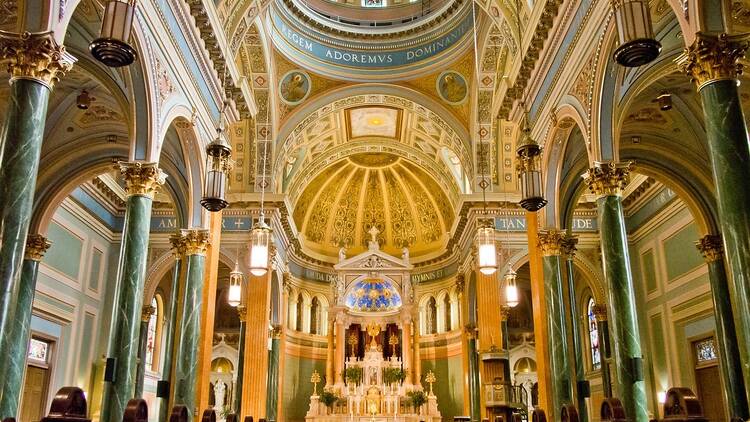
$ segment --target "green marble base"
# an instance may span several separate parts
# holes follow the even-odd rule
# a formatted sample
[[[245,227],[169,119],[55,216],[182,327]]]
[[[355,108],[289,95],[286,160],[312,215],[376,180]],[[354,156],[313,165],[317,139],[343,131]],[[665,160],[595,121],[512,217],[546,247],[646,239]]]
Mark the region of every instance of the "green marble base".
[[[267,383],[266,416],[267,421],[277,421],[279,374],[279,362],[280,340],[279,338],[273,338],[271,341],[271,350],[269,350],[268,372]]]
[[[238,349],[238,362],[236,376],[234,399],[232,404],[232,408],[235,413],[239,415],[241,414],[242,393],[243,389],[244,367],[245,345],[244,345],[246,333],[246,322],[240,319],[240,327]]]
[[[145,360],[147,349],[148,325],[148,321],[141,321],[139,333],[139,347],[136,372],[136,380],[134,397],[142,399],[145,379],[146,364]]]
[[[4,393],[0,401],[0,415],[6,417],[17,415],[26,363],[27,353],[30,335],[30,327],[35,289],[39,265],[38,261],[30,259],[24,259],[18,297],[16,305],[16,323],[11,337],[17,340],[11,343],[8,358],[8,368],[1,382]]]
[[[609,322],[611,330],[611,343],[615,364],[616,374],[617,396],[622,402],[629,419],[638,422],[649,422],[644,380],[640,377],[636,361],[642,357],[633,282],[631,272],[624,218],[621,197],[612,195],[599,198],[597,202],[603,266],[606,280],[609,302]]]
[[[196,402],[196,384],[198,372],[198,364],[202,306],[205,256],[201,255],[187,255],[186,260],[186,278],[184,287],[183,304],[180,327],[180,338],[176,356],[175,383],[175,404],[185,405],[191,418],[195,416]]]
[[[551,382],[550,386],[552,401],[552,409],[545,409],[547,416],[552,420],[557,420],[562,406],[571,402],[572,396],[572,384],[570,378],[570,368],[568,356],[566,320],[563,297],[563,284],[561,270],[561,257],[557,255],[543,257],[543,269],[547,315],[547,328],[550,341],[548,342],[549,370]]]
[[[705,85],[700,89],[705,119],[706,135],[716,190],[717,205],[726,258],[732,275],[732,294],[735,306],[734,316],[737,329],[744,380],[745,385],[750,385],[750,220],[747,214],[750,207],[750,142],[737,86],[737,80],[720,80]],[[746,390],[746,402],[750,402],[750,391]]]
[[[28,79],[16,79],[11,83],[8,104],[0,134],[0,217],[0,356],[9,356],[18,339],[12,334],[17,331],[15,313],[24,258],[25,245],[32,213],[32,207],[47,111],[50,89],[41,83]],[[10,368],[11,362],[7,359],[0,359],[0,380],[7,380],[0,385],[0,402],[15,401],[15,392],[6,392],[6,386],[12,389],[20,389],[23,375],[18,368]],[[0,418],[18,416],[2,413]],[[6,400],[2,398],[6,393],[14,396]],[[1,412],[7,412],[10,408],[4,408]]]
[[[100,422],[120,422],[127,403],[135,395],[137,357],[139,350],[139,337],[149,236],[152,201],[148,196],[128,196],[121,248],[117,282],[114,302],[115,306],[111,325],[108,349],[108,358],[115,358],[116,366],[114,382],[105,382]]]

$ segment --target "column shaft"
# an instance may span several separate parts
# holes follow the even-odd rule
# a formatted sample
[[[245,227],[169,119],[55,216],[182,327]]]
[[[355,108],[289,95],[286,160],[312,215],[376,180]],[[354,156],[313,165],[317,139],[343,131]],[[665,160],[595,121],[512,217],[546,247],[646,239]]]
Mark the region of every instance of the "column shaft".
[[[247,310],[245,306],[242,305],[238,306],[238,311],[240,323],[240,327],[238,347],[238,365],[236,369],[236,379],[235,386],[232,409],[235,414],[241,414],[242,393],[243,387],[244,364],[245,352],[245,347],[244,343],[246,334],[246,320]]]
[[[414,370],[413,375],[414,385],[421,387],[421,378],[422,374],[421,369],[421,356],[420,337],[419,330],[415,330],[413,337],[414,344],[413,345],[413,354],[414,352],[413,361],[413,366]]]
[[[176,335],[178,310],[177,306],[182,259],[182,254],[179,239],[173,236],[170,240],[174,239],[178,241],[178,244],[173,243],[173,248],[175,251],[175,263],[173,269],[169,305],[165,330],[164,349],[164,358],[162,364],[162,382],[171,383],[172,379],[172,370],[174,347]],[[166,422],[170,414],[169,403],[169,389],[165,389],[166,396],[160,398],[158,422]]]
[[[607,319],[607,310],[606,305],[600,304],[602,305],[595,305],[593,312],[595,313],[597,325],[597,330],[599,338],[600,354],[600,371],[602,379],[603,391],[604,398],[609,398],[613,397],[612,392],[612,385],[609,367],[609,360],[611,356],[609,336],[609,325]]]
[[[707,262],[714,308],[714,313],[716,325],[716,335],[719,348],[720,367],[722,372],[723,391],[729,410],[729,418],[735,417],[745,420],[749,418],[748,405],[746,398],[746,388],[742,374],[742,363],[737,340],[727,277],[723,259],[723,250],[720,236],[707,235],[699,241],[697,245]]]
[[[334,365],[335,355],[334,350],[335,346],[334,339],[334,332],[335,326],[333,318],[329,316],[327,337],[326,366],[326,372],[325,385],[326,387],[334,385]]]
[[[412,358],[408,350],[412,340],[412,324],[410,320],[403,322],[402,333],[401,355],[403,368],[408,374],[412,368]],[[409,380],[408,375],[405,382],[407,385]]]
[[[142,398],[143,391],[144,387],[146,366],[146,360],[148,333],[148,327],[151,315],[155,310],[149,304],[143,308],[139,334],[139,347],[136,373],[135,398]]]
[[[198,414],[196,398],[196,383],[199,370],[198,363],[200,345],[201,313],[202,309],[205,256],[205,251],[207,246],[208,232],[200,230],[190,230],[184,232],[182,236],[186,238],[186,275],[183,304],[180,320],[180,340],[175,358],[176,362],[175,373],[176,384],[175,397],[175,404],[186,405],[190,418]]]
[[[481,407],[481,390],[479,368],[479,363],[477,345],[477,341],[473,333],[469,333],[468,348],[469,375],[469,394],[470,412],[471,422],[480,422],[482,418]]]
[[[719,218],[727,261],[732,274],[736,324],[739,337],[739,346],[745,385],[750,384],[750,221],[747,217],[747,211],[750,207],[750,166],[750,141],[738,89],[738,74],[742,67],[738,60],[743,58],[749,46],[747,35],[728,36],[724,34],[715,35],[698,32],[694,42],[687,50],[686,71],[696,83],[701,96],[705,120],[707,144],[715,183]],[[750,402],[750,391],[745,390],[746,402]]]
[[[117,422],[121,419],[127,403],[134,395],[137,357],[139,346],[140,316],[143,303],[143,298],[153,192],[164,180],[163,173],[152,165],[146,166],[138,164],[124,164],[121,170],[127,179],[129,195],[126,205],[125,220],[123,230],[114,305],[108,348],[108,365],[114,365],[114,378],[105,383],[100,420],[104,422]],[[146,176],[151,180],[144,183]]]
[[[573,384],[575,396],[581,422],[587,422],[588,418],[587,406],[583,388],[587,386],[587,382],[585,378],[583,350],[580,333],[581,316],[577,305],[575,289],[574,269],[574,255],[576,248],[577,238],[571,235],[567,235],[563,244],[566,260],[568,299],[569,310],[571,325],[571,332],[575,370],[575,376]]]
[[[603,266],[608,284],[609,303],[612,311],[609,318],[613,332],[613,352],[617,374],[618,394],[624,405],[628,416],[637,422],[649,421],[642,369],[640,338],[635,301],[635,295],[630,266],[621,196],[604,196],[597,201],[598,206]]]
[[[243,384],[243,391],[242,416],[252,416],[256,419],[265,418],[267,389],[269,321],[269,308],[271,276],[271,269],[264,276],[258,277],[251,275],[249,276],[247,293],[246,297],[248,310],[253,310],[248,313],[246,325],[245,352],[245,362]]]
[[[0,399],[0,415],[8,417],[17,415],[26,363],[27,352],[30,334],[30,325],[32,314],[35,289],[40,261],[44,252],[49,248],[50,244],[45,238],[39,235],[30,235],[26,241],[25,258],[23,263],[15,314],[16,318],[11,337],[16,340],[10,344],[8,359],[8,368],[3,379],[1,388],[4,393]]]
[[[271,347],[268,352],[269,356],[268,365],[267,394],[266,399],[266,419],[270,422],[275,422],[276,420],[278,405],[279,368],[280,338],[279,328],[274,328],[271,341]]]
[[[543,271],[545,282],[545,297],[548,315],[546,319],[547,329],[550,339],[548,346],[548,352],[550,364],[552,407],[545,410],[552,419],[556,421],[563,405],[571,402],[572,394],[567,344],[567,329],[563,297],[563,285],[561,269],[561,245],[565,235],[561,231],[553,230],[540,232],[539,237],[540,246],[543,252]]]
[[[335,368],[335,377],[337,385],[343,385],[343,378],[342,374],[344,369],[344,363],[346,351],[346,331],[341,317],[337,317],[336,324],[336,343]]]

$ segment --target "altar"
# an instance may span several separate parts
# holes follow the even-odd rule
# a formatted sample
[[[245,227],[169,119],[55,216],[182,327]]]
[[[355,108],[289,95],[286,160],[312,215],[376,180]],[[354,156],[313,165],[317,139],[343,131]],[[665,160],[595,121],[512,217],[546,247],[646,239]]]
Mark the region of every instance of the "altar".
[[[331,284],[336,305],[332,308],[330,324],[335,332],[335,346],[327,358],[324,391],[318,391],[315,380],[322,381],[319,374],[311,374],[316,387],[311,398],[306,420],[319,422],[338,421],[398,421],[409,422],[441,420],[436,397],[431,390],[422,388],[419,357],[413,346],[413,322],[417,316],[409,272],[414,268],[409,262],[408,249],[398,258],[385,253],[379,249],[377,229],[371,228],[367,252],[347,258],[346,251],[342,248],[339,261],[334,267],[337,272],[336,282]]]

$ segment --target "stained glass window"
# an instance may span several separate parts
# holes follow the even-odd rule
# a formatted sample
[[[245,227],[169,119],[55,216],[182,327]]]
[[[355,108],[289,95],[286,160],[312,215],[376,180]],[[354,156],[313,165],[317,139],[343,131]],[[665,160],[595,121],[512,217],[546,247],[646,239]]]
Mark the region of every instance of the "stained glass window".
[[[296,330],[299,331],[303,331],[303,317],[304,303],[304,299],[301,293],[298,295],[296,309],[297,309],[296,322]]]
[[[695,343],[695,347],[697,363],[702,363],[716,360],[718,357],[716,350],[715,340],[713,337]]]
[[[32,338],[29,343],[28,358],[35,361],[47,363],[48,356],[49,350],[49,343],[44,341]]]
[[[156,348],[156,334],[158,315],[158,302],[155,296],[152,300],[151,305],[155,311],[151,315],[148,323],[147,334],[146,357],[146,367],[153,370],[154,356]]]
[[[444,321],[445,327],[445,331],[451,331],[452,328],[451,305],[450,299],[448,295],[446,295],[443,300],[443,304],[445,315]]]
[[[426,316],[426,330],[427,334],[437,334],[437,322],[436,318],[437,314],[437,307],[435,298],[431,297],[427,303]]]
[[[365,7],[386,7],[386,0],[362,0],[362,6]]]
[[[594,370],[600,369],[601,365],[601,358],[599,344],[599,336],[596,317],[593,311],[595,304],[593,298],[590,298],[587,306],[587,316],[590,347],[592,366]]]
[[[320,329],[320,303],[318,297],[313,297],[311,304],[311,321],[310,328],[311,326],[310,333],[313,334],[321,334]]]

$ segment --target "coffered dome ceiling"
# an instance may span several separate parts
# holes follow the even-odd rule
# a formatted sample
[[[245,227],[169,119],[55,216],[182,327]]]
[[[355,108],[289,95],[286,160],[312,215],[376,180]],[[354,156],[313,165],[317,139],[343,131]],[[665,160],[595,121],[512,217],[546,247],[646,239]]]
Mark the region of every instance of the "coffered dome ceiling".
[[[369,235],[367,231],[374,225],[380,231],[379,240],[382,251],[400,257],[403,246],[408,246],[412,258],[427,258],[442,251],[447,241],[447,234],[453,222],[454,214],[452,206],[445,193],[435,181],[422,169],[405,159],[393,154],[378,152],[354,154],[333,163],[321,172],[307,185],[294,206],[293,218],[301,235],[303,248],[313,255],[337,257],[340,246],[346,246],[348,256],[364,252]]]

